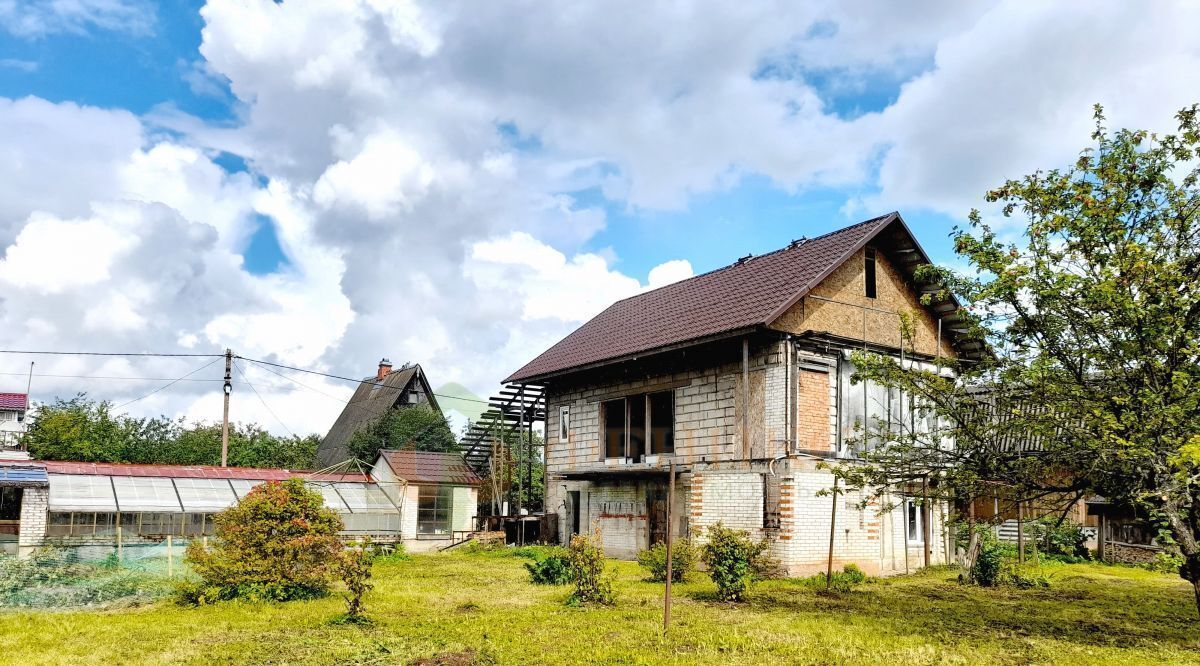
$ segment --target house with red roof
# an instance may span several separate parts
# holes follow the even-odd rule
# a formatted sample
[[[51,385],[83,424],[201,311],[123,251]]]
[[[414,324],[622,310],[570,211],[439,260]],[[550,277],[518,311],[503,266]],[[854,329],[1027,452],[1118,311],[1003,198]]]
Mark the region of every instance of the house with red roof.
[[[26,430],[25,418],[28,407],[28,396],[24,393],[0,393],[0,449],[14,449],[18,447],[20,438]]]
[[[964,325],[958,303],[916,278],[916,268],[930,261],[899,214],[893,212],[815,238],[795,240],[775,252],[742,258],[725,267],[618,301],[512,374],[506,382],[544,387],[546,398],[546,509],[557,514],[562,539],[599,526],[607,554],[626,559],[671,534],[702,539],[706,528],[719,522],[769,540],[772,553],[792,575],[824,570],[832,541],[835,566],[853,562],[872,575],[903,571],[924,562],[945,563],[954,548],[945,529],[948,508],[920,501],[919,494],[864,508],[855,493],[827,496],[834,478],[819,465],[852,458],[864,441],[863,428],[890,418],[920,428],[925,417],[911,398],[853,380],[852,351],[866,349],[934,368],[939,357],[973,357],[983,352],[974,342],[959,337]],[[911,345],[901,345],[901,320],[910,315],[916,327]],[[668,469],[678,473],[675,495],[668,497]]]

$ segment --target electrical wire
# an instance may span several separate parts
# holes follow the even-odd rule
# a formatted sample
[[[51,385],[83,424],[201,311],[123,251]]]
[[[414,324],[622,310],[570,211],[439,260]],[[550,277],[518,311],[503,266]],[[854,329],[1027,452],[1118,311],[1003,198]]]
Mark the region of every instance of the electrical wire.
[[[364,380],[361,378],[351,378],[318,371],[301,368],[265,361],[235,355],[235,358],[260,365],[267,366],[305,373],[357,384],[361,384]],[[482,404],[490,404],[490,401],[476,398],[471,398],[433,393],[437,397],[481,403]],[[379,389],[402,390],[405,387],[394,387],[380,386]]]
[[[146,394],[134,399],[116,406],[114,409],[119,409],[149,397],[213,365],[223,357],[219,356],[208,363],[194,370],[179,378],[173,380],[162,386],[161,386]]]
[[[248,385],[267,411],[289,434],[295,437],[295,433],[286,425],[270,407],[265,400],[249,380],[239,364],[235,362],[233,366],[242,378],[244,383]]]
[[[223,357],[223,354],[176,353],[122,352],[89,352],[67,351],[44,351],[22,350],[0,350],[0,354],[41,355],[99,356],[118,357]]]

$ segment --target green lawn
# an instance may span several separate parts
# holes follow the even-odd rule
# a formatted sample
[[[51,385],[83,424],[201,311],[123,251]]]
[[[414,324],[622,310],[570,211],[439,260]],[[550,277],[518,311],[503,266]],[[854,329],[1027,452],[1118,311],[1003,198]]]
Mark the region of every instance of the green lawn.
[[[376,624],[367,628],[328,624],[343,609],[340,598],[275,605],[233,603],[189,609],[163,602],[130,610],[0,613],[0,661],[7,663],[380,663],[441,663],[798,664],[1122,664],[1200,664],[1200,630],[1188,586],[1175,577],[1127,568],[1087,565],[1048,566],[1054,587],[1044,590],[986,590],[958,586],[947,569],[870,583],[838,598],[826,597],[795,581],[771,581],[754,586],[750,602],[734,607],[707,600],[715,589],[702,573],[676,588],[673,629],[661,634],[661,585],[642,582],[640,570],[632,563],[616,562],[618,603],[612,608],[571,608],[563,605],[568,589],[531,586],[519,558],[487,554],[441,554],[379,564],[367,607]]]

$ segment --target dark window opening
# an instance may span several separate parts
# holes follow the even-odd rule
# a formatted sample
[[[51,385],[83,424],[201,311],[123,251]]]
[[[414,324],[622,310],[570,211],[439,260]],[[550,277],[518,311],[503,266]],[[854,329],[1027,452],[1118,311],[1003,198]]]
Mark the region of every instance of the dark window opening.
[[[23,488],[11,487],[4,487],[0,489],[0,521],[19,521],[20,517],[23,492]]]
[[[779,529],[781,520],[780,507],[780,478],[771,474],[762,474],[763,489],[763,529]]]
[[[907,523],[907,541],[916,543],[924,542],[922,507],[917,501],[910,499],[906,501]]]
[[[674,420],[674,405],[673,392],[668,391],[649,394],[640,394],[617,400],[603,402],[601,407],[603,419],[605,458],[629,458],[640,461],[645,455],[669,454],[674,452],[673,424]]]
[[[621,458],[626,457],[626,434],[625,399],[603,402],[602,407],[604,422],[605,446],[605,457],[610,458]]]
[[[865,294],[867,298],[876,298],[877,293],[876,286],[876,250],[873,248],[866,248],[865,253]]]

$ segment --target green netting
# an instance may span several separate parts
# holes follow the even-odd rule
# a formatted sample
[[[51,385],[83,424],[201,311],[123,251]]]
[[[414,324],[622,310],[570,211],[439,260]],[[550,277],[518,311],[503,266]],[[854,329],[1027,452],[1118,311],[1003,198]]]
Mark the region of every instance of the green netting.
[[[122,547],[119,558],[115,548],[87,547],[45,548],[23,558],[0,554],[0,608],[60,608],[134,605],[151,601],[170,594],[177,579],[187,574],[183,559],[185,543],[172,543],[170,558],[166,543]]]

